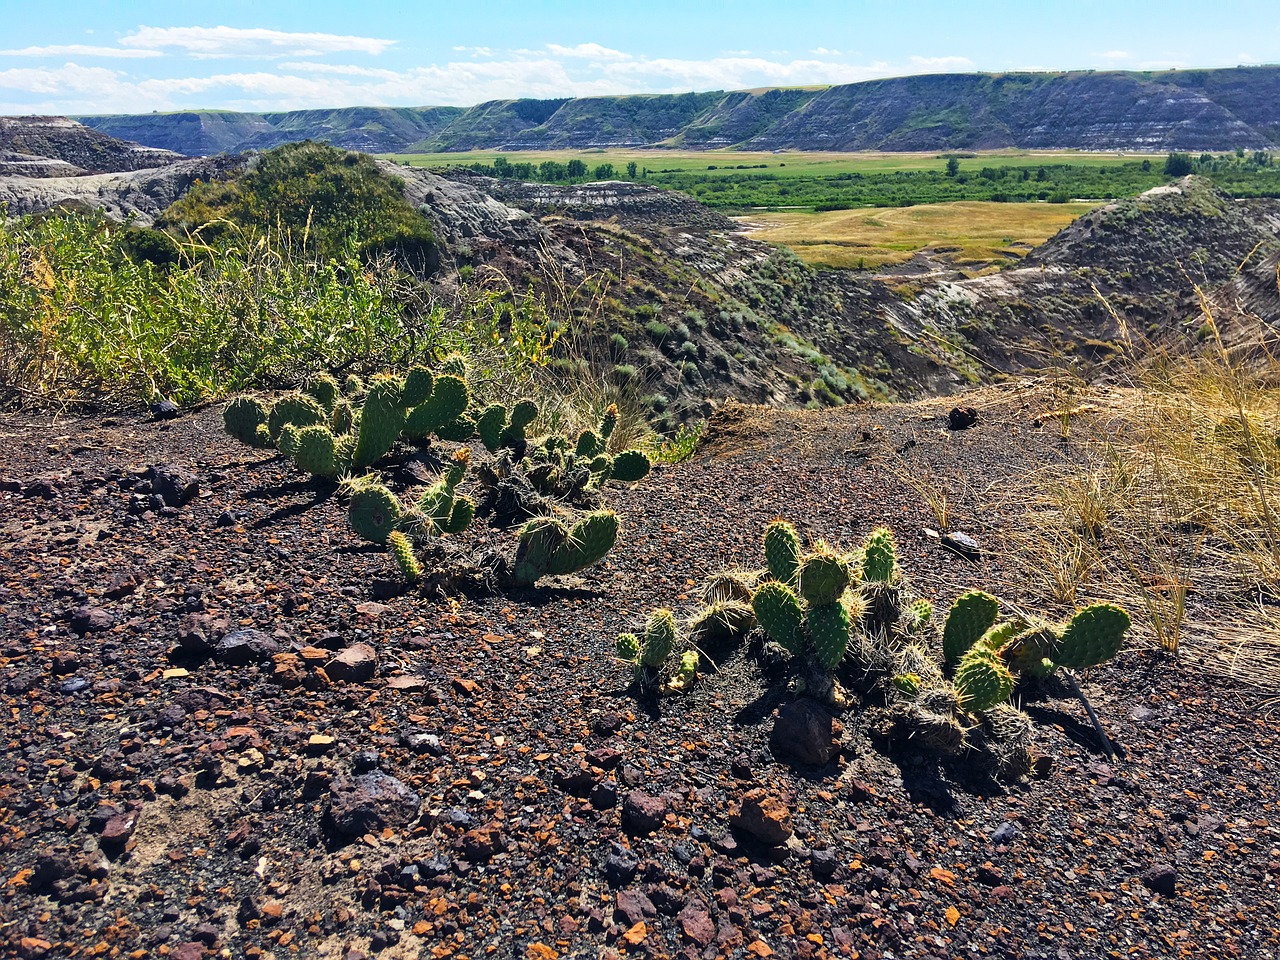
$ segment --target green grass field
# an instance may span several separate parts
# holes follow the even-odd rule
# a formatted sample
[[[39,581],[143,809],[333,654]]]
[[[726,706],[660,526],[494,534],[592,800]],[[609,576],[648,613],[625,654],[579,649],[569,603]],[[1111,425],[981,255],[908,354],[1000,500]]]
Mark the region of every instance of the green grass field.
[[[934,153],[745,152],[728,150],[690,151],[647,149],[592,150],[528,151],[527,152],[479,151],[449,153],[384,155],[388,159],[423,167],[464,166],[476,163],[491,165],[496,157],[503,156],[512,162],[530,162],[536,165],[548,160],[563,163],[579,158],[590,168],[609,162],[621,173],[630,161],[652,173],[694,173],[715,177],[738,176],[750,169],[767,172],[775,176],[799,178],[834,177],[849,174],[878,174],[908,171],[943,171],[948,154]],[[960,171],[976,173],[986,166],[1037,167],[1047,164],[1068,164],[1092,167],[1114,166],[1144,159],[1163,162],[1164,155],[1074,152],[1070,151],[1041,152],[1005,150],[981,152],[971,157],[959,157]]]
[[[920,251],[932,251],[962,267],[982,267],[1018,259],[1092,208],[1092,204],[958,202],[885,209],[872,208],[815,213],[762,213],[743,218],[754,238],[791,247],[803,259],[814,265],[876,269],[904,262]]]

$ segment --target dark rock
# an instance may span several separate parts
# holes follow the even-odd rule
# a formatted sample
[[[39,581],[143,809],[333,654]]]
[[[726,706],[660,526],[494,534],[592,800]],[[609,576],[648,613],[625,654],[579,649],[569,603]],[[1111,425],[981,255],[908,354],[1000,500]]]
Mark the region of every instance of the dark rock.
[[[1000,844],[1006,844],[1017,838],[1020,834],[1020,830],[1017,824],[1013,821],[1005,821],[993,831],[990,838],[993,843]]]
[[[465,858],[473,863],[486,863],[499,853],[506,849],[506,840],[497,821],[471,830],[463,835],[462,846]]]
[[[192,653],[204,653],[213,648],[217,642],[230,629],[230,623],[225,617],[196,613],[184,615],[179,622],[177,636],[178,644],[185,650]]]
[[[611,809],[618,804],[618,792],[617,785],[610,781],[603,781],[595,786],[591,791],[588,797],[591,806],[599,810]]]
[[[598,780],[598,774],[585,763],[580,763],[577,767],[556,771],[552,778],[553,785],[571,795],[578,797],[587,797],[595,786]]]
[[[843,733],[843,725],[817,702],[806,697],[785,705],[780,711],[770,736],[770,745],[776,755],[793,759],[807,765],[823,766],[840,751],[840,738]]]
[[[668,809],[668,803],[664,798],[652,796],[639,790],[633,790],[627,796],[623,804],[621,821],[623,830],[634,836],[646,835],[661,828]]]
[[[821,882],[825,882],[833,877],[842,865],[839,856],[832,850],[811,850],[809,856],[811,868],[815,878]]]
[[[630,850],[620,847],[616,847],[605,863],[603,871],[607,883],[614,887],[625,886],[633,881],[639,868],[639,860]]]
[[[115,620],[110,612],[100,607],[86,605],[74,609],[69,616],[69,623],[72,630],[77,633],[82,635],[109,630],[114,624]]]
[[[401,743],[410,750],[417,754],[429,754],[435,756],[443,756],[443,750],[438,736],[421,731],[414,731],[401,734]]]
[[[168,399],[161,399],[151,404],[149,410],[154,420],[171,420],[175,418],[179,415],[179,408],[174,402]]]
[[[1143,873],[1141,879],[1144,885],[1155,893],[1171,897],[1176,891],[1177,871],[1172,865],[1165,863],[1157,863]]]
[[[378,660],[376,651],[369,644],[357,643],[343,650],[325,665],[325,672],[332,681],[342,683],[360,683],[373,679],[378,669]]]
[[[101,833],[101,841],[104,846],[111,845],[122,845],[126,843],[135,831],[141,810],[132,810],[114,816],[107,821]]]
[[[222,528],[233,527],[239,522],[239,518],[237,514],[230,510],[225,510],[218,515],[215,521],[215,526]]]
[[[657,917],[657,909],[651,900],[641,891],[633,889],[626,889],[618,892],[615,898],[615,918],[629,927],[646,919]]]
[[[59,485],[50,479],[39,479],[26,484],[22,489],[22,494],[25,498],[32,499],[37,498],[47,500],[52,500],[58,497],[61,491]]]
[[[961,532],[949,532],[942,535],[940,542],[946,548],[970,560],[980,559],[982,551],[978,543],[970,536]]]
[[[682,934],[685,938],[701,947],[706,947],[712,942],[716,934],[716,928],[709,911],[705,905],[698,902],[689,902],[680,913],[678,918]]]
[[[420,798],[402,782],[384,773],[375,772],[353,777],[338,778],[330,784],[331,799],[328,819],[336,832],[348,836],[360,836],[367,833],[378,834],[382,829],[405,827],[417,817],[420,806]]]
[[[738,807],[730,816],[731,826],[750,835],[762,843],[771,846],[784,844],[794,833],[790,820],[790,808],[783,800],[762,788],[755,788],[744,794]]]
[[[282,644],[273,637],[263,631],[251,628],[232,631],[224,635],[213,648],[214,656],[220,661],[228,665],[239,666],[270,661],[274,655],[283,651]]]
[[[979,416],[975,408],[968,406],[956,406],[950,410],[947,417],[949,430],[960,430],[967,429],[978,422]]]
[[[197,496],[200,490],[198,477],[187,468],[170,463],[149,467],[145,477],[150,481],[153,494],[161,499],[161,506],[176,507],[184,506]]]
[[[359,751],[351,759],[353,773],[358,775],[372,772],[379,769],[382,761],[380,755],[375,751]]]

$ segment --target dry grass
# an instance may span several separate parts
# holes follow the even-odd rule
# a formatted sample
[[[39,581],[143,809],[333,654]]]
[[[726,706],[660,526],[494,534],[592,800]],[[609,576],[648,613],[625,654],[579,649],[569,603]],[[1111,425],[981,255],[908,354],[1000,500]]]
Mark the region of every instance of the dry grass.
[[[1088,429],[1072,432],[1072,464],[1048,469],[1006,496],[1022,510],[1021,532],[1010,539],[1030,578],[1051,601],[1071,604],[1079,593],[1123,603],[1135,614],[1135,632],[1168,651],[1182,654],[1255,687],[1280,690],[1280,367],[1269,327],[1240,309],[1220,316],[1203,300],[1197,340],[1171,345],[1131,342],[1131,386],[1088,391]],[[1052,390],[1042,396],[1045,408],[1056,406]]]
[[[927,250],[941,253],[958,264],[986,265],[993,261],[1017,260],[1092,208],[1093,204],[957,202],[887,209],[877,208],[814,213],[764,213],[753,215],[749,221],[759,227],[750,234],[757,239],[787,245],[809,263],[841,267],[865,266],[873,269],[905,262],[919,252]]]

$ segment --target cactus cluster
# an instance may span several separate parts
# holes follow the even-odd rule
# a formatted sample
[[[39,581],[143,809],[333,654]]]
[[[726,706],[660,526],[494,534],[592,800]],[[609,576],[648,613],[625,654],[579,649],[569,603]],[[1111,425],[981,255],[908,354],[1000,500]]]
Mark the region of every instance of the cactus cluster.
[[[514,585],[522,587],[531,586],[543,576],[574,573],[591,565],[603,558],[616,543],[620,527],[618,516],[610,511],[597,511],[587,515],[571,525],[555,517],[540,517],[529,521],[519,530],[517,550],[511,576]]]
[[[539,493],[569,501],[577,500],[586,490],[601,488],[610,480],[626,483],[638,482],[647,476],[651,468],[651,462],[647,454],[635,448],[611,455],[606,451],[619,417],[616,406],[610,405],[596,428],[585,429],[572,439],[561,434],[552,434],[532,441],[523,436],[523,430],[503,444],[517,450],[524,449],[520,467],[530,483]]]
[[[636,684],[646,692],[666,692],[685,691],[691,688],[698,674],[699,658],[695,650],[682,650],[675,616],[669,609],[660,608],[653,611],[649,617],[642,635],[627,633],[620,634],[615,641],[615,656],[630,666]]]

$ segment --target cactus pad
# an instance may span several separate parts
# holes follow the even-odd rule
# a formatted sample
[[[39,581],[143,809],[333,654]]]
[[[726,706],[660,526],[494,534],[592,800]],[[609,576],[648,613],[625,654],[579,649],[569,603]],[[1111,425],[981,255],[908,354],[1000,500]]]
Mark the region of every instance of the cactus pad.
[[[804,613],[799,599],[790,587],[783,583],[774,581],[764,584],[757,589],[752,599],[752,607],[760,626],[769,638],[797,656],[803,650],[802,629]]]
[[[869,536],[863,549],[862,577],[866,582],[893,583],[897,576],[896,546],[892,532],[888,528],[882,527],[873,531]]]
[[[1119,652],[1131,623],[1130,617],[1124,609],[1112,604],[1100,603],[1085,608],[1076,613],[1063,631],[1057,650],[1049,657],[1055,665],[1071,669],[1083,669],[1100,664],[1112,658]]]
[[[402,398],[404,406],[411,408],[416,407],[425,402],[432,395],[434,379],[432,374],[427,368],[420,366],[414,366],[406,374]]]
[[[995,622],[998,614],[999,604],[995,597],[980,591],[969,591],[958,597],[949,610],[943,629],[943,649],[944,661],[949,669],[953,669],[964,655]]]
[[[619,411],[616,404],[610,404],[607,408],[602,418],[599,432],[602,439],[606,441],[610,438],[619,420]]]
[[[499,403],[495,403],[488,406],[476,420],[476,431],[485,447],[489,452],[495,452],[499,449],[507,419],[507,412],[505,406]]]
[[[731,643],[740,639],[754,629],[758,620],[751,605],[740,600],[725,600],[713,603],[699,612],[689,624],[689,633],[694,642],[705,648]]]
[[[398,530],[392,530],[388,536],[387,543],[392,555],[403,578],[407,583],[415,583],[422,575],[423,569],[414,554],[411,542],[405,534]]]
[[[615,656],[619,659],[629,663],[637,663],[640,653],[640,640],[634,633],[623,633],[618,636],[615,642]]]
[[[578,435],[574,451],[579,458],[591,459],[605,452],[605,444],[601,437],[591,429],[585,429]]]
[[[848,648],[850,636],[850,618],[848,608],[841,602],[810,606],[805,613],[805,626],[819,662],[829,670],[834,670],[842,661]]]
[[[794,584],[797,580],[800,562],[801,548],[799,537],[794,527],[783,520],[775,520],[767,526],[763,537],[765,557],[770,576],[777,582]]]
[[[333,434],[325,425],[312,425],[297,430],[294,435],[292,456],[297,467],[303,472],[316,476],[331,479],[336,478],[341,471],[337,453],[337,441]]]
[[[674,616],[669,609],[659,608],[652,613],[646,625],[645,632],[640,654],[642,665],[654,668],[660,668],[675,650],[677,642],[677,629]]]
[[[267,425],[272,441],[277,441],[283,428],[288,423],[299,427],[328,422],[328,416],[315,399],[299,393],[283,396],[274,404],[268,417]]]
[[[804,599],[811,605],[825,605],[834,603],[844,592],[850,583],[851,569],[845,558],[827,549],[821,549],[804,558],[799,569],[799,590]]]
[[[621,452],[613,458],[611,479],[626,483],[633,483],[643,479],[647,476],[651,468],[650,458],[642,451],[633,449]]]
[[[372,466],[392,449],[401,431],[405,414],[401,399],[402,385],[399,380],[393,377],[380,375],[372,379],[363,405],[352,464],[352,468],[358,471]]]
[[[739,601],[750,604],[752,600],[754,578],[748,574],[726,571],[711,577],[704,586],[702,595],[705,603],[710,605],[724,601]]]
[[[499,442],[504,446],[514,446],[520,442],[527,440],[526,430],[538,416],[539,411],[535,402],[528,399],[522,399],[512,407],[509,420]]]
[[[516,583],[522,585],[531,585],[539,578],[548,572],[552,555],[565,541],[569,532],[559,520],[549,517],[540,517],[527,522],[519,533],[513,576]]]
[[[341,396],[341,387],[332,376],[326,373],[322,373],[313,377],[305,388],[305,392],[317,401],[326,412],[332,413],[336,403]]]
[[[608,511],[600,511],[588,515],[573,525],[565,539],[552,555],[548,572],[552,574],[565,574],[575,572],[590,566],[604,557],[616,542],[620,527],[620,522],[616,514]]]
[[[916,674],[908,673],[893,675],[891,682],[895,689],[905,697],[909,699],[915,699],[921,690],[921,678]]]
[[[230,401],[223,412],[224,426],[228,434],[241,442],[254,447],[270,447],[272,442],[267,426],[267,410],[257,398],[246,396],[239,396]]]
[[[954,679],[955,688],[961,707],[967,711],[976,712],[985,711],[1008,699],[1013,687],[1013,675],[997,655],[981,648],[972,648],[961,660],[957,667]]]
[[[404,434],[411,439],[422,439],[432,433],[436,433],[462,416],[467,408],[470,397],[465,381],[456,376],[443,374],[434,378],[430,396],[423,402],[412,407],[404,421]]]
[[[353,493],[348,509],[349,522],[359,537],[375,543],[385,543],[392,531],[396,529],[403,511],[398,499],[383,484],[369,483],[360,485]]]

